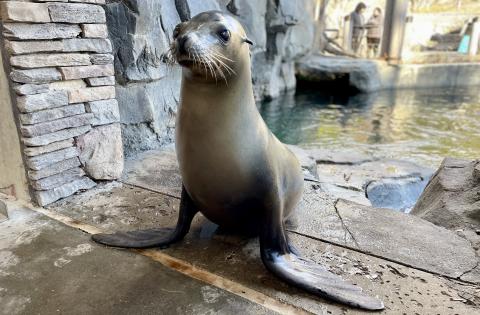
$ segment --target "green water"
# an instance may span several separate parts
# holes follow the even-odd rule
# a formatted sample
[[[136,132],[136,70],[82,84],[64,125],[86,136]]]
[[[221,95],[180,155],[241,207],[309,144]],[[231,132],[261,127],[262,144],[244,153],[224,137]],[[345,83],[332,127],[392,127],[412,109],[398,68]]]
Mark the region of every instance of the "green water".
[[[426,166],[437,167],[445,156],[472,159],[480,159],[480,93],[474,89],[467,90],[457,89],[453,90],[437,89],[433,90],[406,90],[386,91],[370,94],[361,94],[353,96],[329,95],[325,92],[311,91],[297,92],[297,95],[290,94],[260,105],[260,111],[270,129],[284,142],[310,148],[318,147],[335,149],[352,148],[377,156],[411,160]]]

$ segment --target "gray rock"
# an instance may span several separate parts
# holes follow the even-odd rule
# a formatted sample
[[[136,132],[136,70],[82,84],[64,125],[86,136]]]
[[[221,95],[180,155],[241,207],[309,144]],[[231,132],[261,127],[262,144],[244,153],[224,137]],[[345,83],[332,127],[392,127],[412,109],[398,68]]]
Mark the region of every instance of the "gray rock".
[[[350,159],[342,154],[324,155],[316,155],[324,164],[320,163],[317,167],[317,173],[322,189],[336,197],[354,201],[366,205],[373,204],[377,206],[388,207],[392,209],[409,212],[415,201],[414,196],[418,197],[427,181],[433,173],[431,169],[423,167],[411,162],[398,160],[380,159],[368,162],[358,162],[366,159],[361,156],[352,155]]]
[[[22,138],[25,145],[30,146],[41,146],[49,144],[55,142],[68,139],[74,137],[81,135],[87,132],[91,129],[91,125],[86,125],[88,126],[83,126],[79,127],[66,129],[47,134],[35,137],[29,138]]]
[[[59,69],[62,74],[63,79],[66,80],[82,79],[85,78],[95,77],[114,76],[114,68],[112,63],[107,65],[93,65],[89,66],[69,67],[60,67]]]
[[[37,23],[46,22],[50,22],[50,16],[48,10],[48,5],[40,3],[16,2],[6,2],[4,1],[0,3],[0,10],[2,21],[8,22],[12,21],[19,22],[33,22]]]
[[[17,97],[17,105],[19,109],[22,113],[27,113],[47,109],[68,105],[68,97],[67,92],[63,91],[53,91],[46,93],[29,95],[21,96]]]
[[[31,113],[23,114],[20,115],[20,119],[23,124],[33,124],[45,122],[54,120],[62,118],[85,113],[85,109],[84,104],[71,104],[73,105],[64,106],[53,109],[39,111]]]
[[[125,170],[122,182],[136,186],[146,188],[153,191],[172,196],[180,197],[182,181],[175,151],[174,145],[163,146],[160,150],[153,150],[142,153],[134,159],[127,160],[125,164]]]
[[[18,95],[30,95],[34,94],[47,93],[49,90],[49,85],[47,84],[18,84],[13,87],[15,91]]]
[[[213,10],[220,10],[219,4],[214,0],[204,0],[200,2],[195,0],[186,0],[186,3],[187,1],[191,16],[192,17],[202,12]]]
[[[36,171],[32,170],[28,170],[27,173],[28,173],[28,177],[32,180],[37,180],[60,173],[73,168],[78,167],[81,165],[80,160],[76,157],[70,159],[53,164],[43,169]]]
[[[359,62],[355,59],[338,57],[329,57],[317,55],[310,55],[298,61],[296,69],[298,78],[306,81],[317,82],[333,81],[348,78],[350,86],[362,92],[371,92],[381,89],[381,82],[377,64],[373,61],[367,61]]]
[[[5,41],[5,47],[7,51],[11,54],[27,54],[41,52],[63,52],[63,45],[62,41],[45,41]]]
[[[168,134],[162,136],[163,141],[159,141],[159,136],[151,126],[150,124],[146,123],[139,123],[137,124],[121,124],[122,128],[122,134],[124,146],[124,153],[126,157],[136,156],[139,152],[158,149],[164,144],[173,142],[174,134],[173,130],[170,130]]]
[[[3,23],[4,30],[4,34],[5,38],[13,39],[28,40],[34,40],[68,38],[75,38],[80,34],[81,30],[79,25],[69,24],[54,23],[36,24],[14,23]]]
[[[469,242],[450,231],[414,216],[380,208],[375,208],[359,205],[348,201],[340,200],[336,205],[337,211],[349,233],[362,251],[370,253],[412,266],[420,269],[438,273],[450,277],[457,278],[467,271],[471,270],[477,265],[477,259],[474,251]]]
[[[115,85],[115,77],[113,76],[108,76],[106,77],[87,78],[86,79],[86,80],[89,86],[100,86]]]
[[[21,68],[41,68],[45,67],[68,66],[73,66],[90,65],[91,63],[89,55],[86,54],[70,53],[68,54],[38,54],[24,55],[14,56],[10,58],[11,65]]]
[[[84,168],[88,175],[95,179],[111,180],[120,178],[122,174],[124,166],[124,159],[120,124],[112,124],[94,128],[89,132],[77,138],[77,146],[80,151],[80,160]]]
[[[26,159],[26,163],[29,168],[37,171],[56,163],[75,157],[79,155],[79,153],[76,147],[67,148],[52,152],[36,156]]]
[[[158,1],[149,1],[142,0],[128,3],[122,1],[109,3],[106,7],[107,15],[107,23],[109,27],[111,39],[114,47],[116,75],[121,84],[133,81],[148,81],[161,79],[167,75],[167,66],[162,61],[164,53],[168,50],[173,28],[180,20],[175,8],[174,0]],[[157,23],[160,19],[163,23]]]
[[[8,220],[8,211],[6,203],[0,200],[0,223],[4,222],[4,221]]]
[[[378,159],[370,155],[361,152],[357,150],[352,150],[348,149],[342,150],[334,150],[326,149],[316,148],[307,150],[308,154],[314,158],[318,164],[336,164],[353,165],[360,164],[373,161]]]
[[[97,65],[113,64],[114,58],[115,57],[111,54],[91,54],[90,56],[90,60],[92,64]]]
[[[33,137],[40,136],[46,134],[55,132],[59,130],[76,127],[84,126],[91,123],[94,117],[94,115],[90,113],[82,114],[56,120],[41,123],[32,125],[26,125],[21,127],[21,132],[23,136],[28,137]]]
[[[60,199],[71,195],[80,190],[85,190],[90,189],[96,186],[96,183],[87,177],[83,177],[83,178],[64,184],[61,186],[45,191],[36,191],[35,196],[37,201],[40,206],[44,206],[49,204]]]
[[[47,83],[54,81],[61,80],[62,78],[60,72],[54,68],[39,68],[41,69],[19,70],[12,70],[10,74],[10,78],[15,82],[24,83],[34,84]]]
[[[476,160],[473,161],[450,158],[446,158],[431,179],[411,213],[435,224],[453,230],[467,228],[476,229],[480,229],[480,161]]]
[[[407,177],[405,178],[390,178],[382,179],[368,183],[365,189],[366,196],[374,207],[394,209],[409,213],[419,198],[428,182],[429,178],[417,177]]]
[[[36,190],[49,190],[60,186],[67,183],[80,179],[85,173],[82,169],[77,167],[52,176],[47,177],[36,181],[31,181],[32,187]]]
[[[109,39],[102,38],[77,38],[73,39],[63,39],[63,50],[66,52],[75,52],[80,51],[100,53],[108,53],[112,52],[112,46]]]
[[[30,157],[55,151],[70,147],[73,147],[74,142],[73,139],[67,139],[69,140],[65,140],[57,142],[52,143],[48,145],[36,147],[25,147],[24,150],[25,155]]]
[[[105,12],[102,7],[98,5],[84,4],[62,3],[51,3],[47,6],[50,13],[51,20],[54,22],[81,23],[106,23]]]
[[[80,89],[73,90],[68,92],[69,98],[69,102],[72,103],[88,102],[100,100],[111,99],[115,98],[115,87],[111,86],[103,86],[99,87],[92,87]]]
[[[108,36],[108,30],[106,25],[104,24],[82,24],[81,26],[84,39],[85,38],[107,38]]]
[[[120,115],[117,100],[113,99],[109,100],[90,102],[86,104],[86,108],[88,112],[93,114],[94,117],[90,123],[94,126],[99,125],[103,125],[118,122],[120,121]]]

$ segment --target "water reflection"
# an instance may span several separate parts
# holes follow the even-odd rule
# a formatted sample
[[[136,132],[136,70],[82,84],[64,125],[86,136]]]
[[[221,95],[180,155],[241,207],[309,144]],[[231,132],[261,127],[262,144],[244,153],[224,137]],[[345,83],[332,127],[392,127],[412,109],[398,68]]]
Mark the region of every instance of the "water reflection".
[[[411,159],[425,165],[437,166],[445,156],[473,159],[480,157],[480,97],[477,92],[466,90],[437,89],[433,90],[395,90],[349,96],[338,94],[328,94],[324,92],[301,91],[296,95],[288,94],[281,98],[260,104],[260,112],[271,129],[284,143],[297,144],[305,147],[354,148],[379,156]]]

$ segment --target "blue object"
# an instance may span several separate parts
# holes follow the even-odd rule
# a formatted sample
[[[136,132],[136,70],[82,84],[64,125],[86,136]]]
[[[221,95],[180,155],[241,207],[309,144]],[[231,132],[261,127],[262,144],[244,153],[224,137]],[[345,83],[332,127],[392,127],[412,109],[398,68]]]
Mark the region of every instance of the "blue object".
[[[458,52],[461,53],[466,54],[468,51],[470,39],[470,35],[465,35],[463,36],[458,48]]]

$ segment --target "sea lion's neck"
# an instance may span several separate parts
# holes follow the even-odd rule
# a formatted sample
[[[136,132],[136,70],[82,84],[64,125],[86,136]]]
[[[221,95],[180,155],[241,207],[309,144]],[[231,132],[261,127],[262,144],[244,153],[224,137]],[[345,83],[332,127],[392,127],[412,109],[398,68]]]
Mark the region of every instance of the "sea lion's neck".
[[[222,116],[224,120],[232,119],[247,114],[251,114],[256,110],[252,87],[250,65],[246,62],[245,65],[236,69],[236,73],[225,80],[217,77],[217,80],[205,80],[204,78],[194,77],[186,70],[184,70],[182,82],[180,111],[186,113],[197,116],[198,115],[218,115]]]

